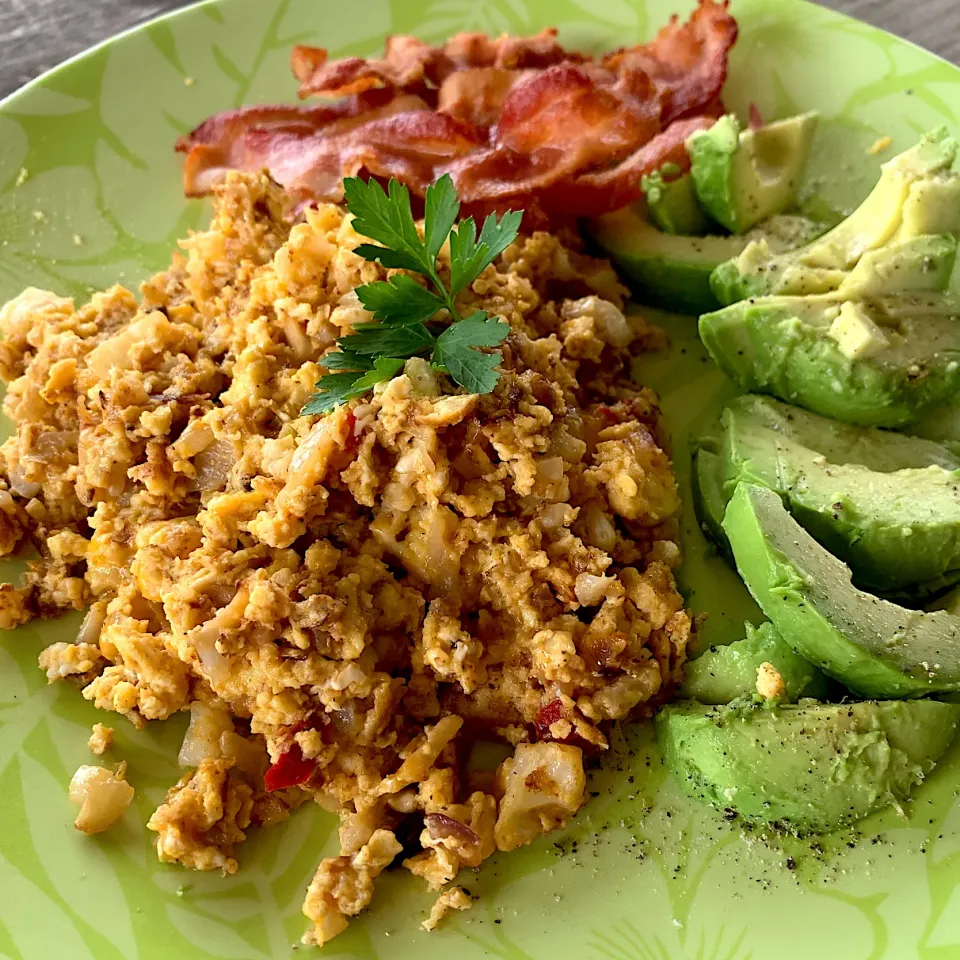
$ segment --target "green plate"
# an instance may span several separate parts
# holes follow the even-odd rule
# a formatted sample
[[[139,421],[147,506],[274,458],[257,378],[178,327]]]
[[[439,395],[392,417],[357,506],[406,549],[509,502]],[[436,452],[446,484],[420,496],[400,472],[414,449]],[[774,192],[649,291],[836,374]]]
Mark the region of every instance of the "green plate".
[[[858,832],[804,843],[746,832],[682,798],[651,751],[649,726],[615,733],[613,755],[591,781],[592,799],[570,830],[505,856],[496,856],[464,885],[481,900],[430,935],[417,929],[433,898],[400,870],[382,876],[372,909],[323,951],[329,957],[536,960],[747,960],[821,957],[865,960],[960,957],[960,747],[937,769],[901,818],[893,809],[862,823]],[[319,43],[338,56],[375,54],[387,33],[413,32],[434,41],[461,30],[528,33],[554,23],[567,43],[598,50],[647,39],[683,0],[364,0],[352,13],[333,0],[226,0],[197,7],[138,29],[54,71],[0,105],[0,301],[32,283],[77,296],[117,281],[130,285],[165,265],[177,239],[208,216],[205,204],[183,200],[173,140],[213,111],[294,97],[287,62],[292,43]],[[157,863],[144,821],[178,775],[176,760],[183,718],[137,731],[118,717],[115,757],[128,759],[136,807],[110,834],[90,839],[74,831],[66,787],[73,769],[92,759],[85,745],[91,723],[107,719],[67,685],[46,686],[35,660],[44,644],[74,636],[78,618],[28,626],[2,638],[0,662],[0,958],[79,960],[249,960],[302,956],[300,902],[317,860],[337,851],[335,819],[312,807],[247,842],[236,877],[192,873]],[[865,194],[882,158],[866,152],[879,137],[890,135],[897,150],[942,122],[960,131],[960,70],[892,36],[799,0],[733,0],[743,32],[733,57],[728,103],[742,113],[753,100],[767,118],[816,107],[825,115],[810,183],[833,207],[848,208]],[[686,493],[687,436],[695,421],[715,409],[729,389],[696,344],[692,320],[668,318],[672,350],[639,363],[639,377],[660,391]],[[693,609],[710,612],[709,639],[732,640],[744,617],[757,614],[737,578],[709,552],[688,511],[684,583]]]

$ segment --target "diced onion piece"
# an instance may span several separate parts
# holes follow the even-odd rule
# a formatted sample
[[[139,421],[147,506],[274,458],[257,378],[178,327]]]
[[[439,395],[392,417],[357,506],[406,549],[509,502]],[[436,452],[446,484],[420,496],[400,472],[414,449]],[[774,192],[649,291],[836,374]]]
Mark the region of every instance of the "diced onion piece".
[[[229,439],[221,438],[214,441],[195,455],[193,462],[196,472],[196,481],[197,489],[204,491],[220,490],[225,487],[230,477],[231,472],[238,459],[233,443]]]
[[[126,764],[122,764],[116,773],[95,765],[81,765],[74,774],[69,787],[69,797],[72,803],[79,805],[81,809],[74,824],[77,829],[87,834],[101,833],[114,824],[124,813],[134,797],[134,789],[124,778]]]
[[[572,521],[574,515],[573,510],[567,503],[552,503],[543,508],[540,517],[540,522],[544,529],[551,530],[558,528]]]
[[[204,760],[218,759],[222,757],[221,746],[221,737],[224,733],[233,732],[233,724],[228,711],[195,700],[191,705],[191,719],[179,752],[180,767],[195,768]]]
[[[363,684],[367,679],[367,675],[363,669],[354,662],[350,662],[347,666],[341,669],[338,674],[329,681],[329,685],[333,690],[340,691],[346,690],[353,684]]]
[[[96,601],[88,610],[81,624],[76,640],[77,644],[97,644],[104,624],[108,603],[104,601]]]
[[[210,425],[201,419],[196,419],[189,422],[178,438],[171,446],[173,453],[178,456],[187,459],[192,458],[212,445],[215,439],[214,433]]]
[[[558,481],[562,479],[565,465],[562,457],[557,456],[544,459],[537,464],[537,473],[541,480],[549,483]]]
[[[215,623],[208,623],[198,630],[193,639],[193,644],[206,674],[211,684],[215,687],[228,679],[230,671],[227,660],[216,648],[216,638],[219,633],[219,625]]]
[[[26,498],[33,498],[41,491],[41,484],[29,481],[25,477],[24,469],[18,465],[12,468],[8,473],[11,488],[20,496]]]

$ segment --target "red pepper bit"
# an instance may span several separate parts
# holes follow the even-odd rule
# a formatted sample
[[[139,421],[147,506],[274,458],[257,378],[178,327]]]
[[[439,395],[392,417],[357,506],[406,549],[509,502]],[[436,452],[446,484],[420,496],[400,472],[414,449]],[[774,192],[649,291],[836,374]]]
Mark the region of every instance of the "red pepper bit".
[[[538,740],[548,740],[552,739],[550,732],[551,725],[564,718],[563,706],[561,700],[558,698],[543,706],[538,712],[534,721],[534,725]]]
[[[558,738],[551,735],[550,729],[551,725],[562,719],[570,719],[566,716],[561,699],[557,698],[544,706],[539,710],[534,720],[534,724],[537,740],[553,742],[579,747],[586,753],[591,754],[599,751],[597,745],[586,740],[573,730],[564,738]]]
[[[357,444],[357,439],[355,436],[356,417],[352,410],[348,410],[345,416],[345,421],[347,432],[347,446],[354,446]]]
[[[316,764],[314,760],[305,758],[299,744],[295,740],[289,749],[276,760],[268,769],[264,777],[264,783],[267,793],[304,783],[309,780],[316,769]]]
[[[595,408],[596,415],[609,424],[617,423],[617,417],[616,415],[609,405],[601,404]]]

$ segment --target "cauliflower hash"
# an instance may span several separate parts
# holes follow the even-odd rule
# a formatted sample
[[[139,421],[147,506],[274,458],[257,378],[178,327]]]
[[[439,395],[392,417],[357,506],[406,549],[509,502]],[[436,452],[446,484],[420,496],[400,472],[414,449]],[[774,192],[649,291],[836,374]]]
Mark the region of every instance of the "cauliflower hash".
[[[305,896],[306,942],[324,944],[370,903],[376,876],[397,859],[439,894],[428,929],[448,910],[470,906],[456,875],[563,825],[585,801],[584,758],[603,754],[610,722],[648,713],[678,685],[692,624],[675,586],[678,493],[658,427],[657,397],[629,380],[630,354],[662,345],[661,331],[623,312],[625,293],[610,265],[545,232],[519,238],[460,298],[465,311],[484,310],[510,324],[499,385],[491,395],[463,395],[423,360],[409,360],[401,375],[324,417],[300,417],[335,339],[369,318],[353,290],[388,273],[352,252],[361,241],[341,206],[322,204],[293,226],[284,219],[285,197],[266,177],[232,174],[217,193],[211,227],[186,239],[170,267],[143,284],[140,298],[117,286],[82,305],[32,288],[0,310],[0,373],[9,384],[4,407],[17,429],[0,450],[0,552],[31,546],[39,553],[21,585],[0,590],[0,626],[89,607],[76,642],[52,644],[39,657],[49,679],[75,682],[86,699],[139,725],[189,710],[192,719],[179,757],[185,773],[150,819],[159,858],[202,870],[237,871],[237,849],[252,827],[279,822],[307,798],[340,815],[340,855],[322,860]],[[496,770],[475,770],[467,763],[473,743],[503,741],[512,753]]]

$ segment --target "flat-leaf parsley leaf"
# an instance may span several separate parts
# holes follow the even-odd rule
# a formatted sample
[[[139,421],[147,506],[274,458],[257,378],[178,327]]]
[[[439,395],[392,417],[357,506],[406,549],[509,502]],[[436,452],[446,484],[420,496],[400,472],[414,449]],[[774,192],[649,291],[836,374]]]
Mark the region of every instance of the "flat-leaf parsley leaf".
[[[471,393],[487,393],[493,390],[499,378],[496,368],[502,360],[502,352],[483,353],[471,348],[498,346],[509,333],[509,325],[489,317],[481,311],[446,328],[437,339],[433,355],[433,364],[442,368],[458,383]]]
[[[404,274],[398,274],[388,280],[363,285],[357,289],[358,296],[365,309],[374,314],[375,319],[386,324],[403,324],[425,322],[446,306],[444,300],[416,282],[413,278]]]
[[[337,339],[339,350],[328,354],[320,360],[329,372],[316,383],[317,391],[303,409],[303,414],[325,413],[399,374],[406,359],[417,356],[428,358],[436,368],[448,374],[455,383],[474,394],[493,391],[500,375],[501,351],[482,352],[500,345],[509,333],[509,326],[481,311],[461,320],[455,299],[517,237],[523,212],[509,211],[498,221],[495,215],[487,216],[478,238],[474,219],[468,218],[455,227],[460,208],[451,177],[446,175],[426,190],[423,239],[414,221],[407,187],[391,179],[386,190],[377,182],[350,178],[343,181],[348,210],[354,216],[353,229],[377,243],[360,244],[353,252],[388,269],[400,269],[426,277],[429,288],[404,274],[356,288],[357,296],[376,322],[356,325],[353,333]],[[438,253],[449,236],[450,246],[450,288],[440,278],[437,267]],[[449,315],[450,324],[441,327],[442,311]]]
[[[380,357],[374,361],[373,368],[359,376],[353,373],[338,373],[325,376],[317,383],[317,392],[303,408],[302,414],[306,415],[321,414],[329,412],[339,405],[363,395],[378,383],[392,379],[403,368],[404,360]]]

